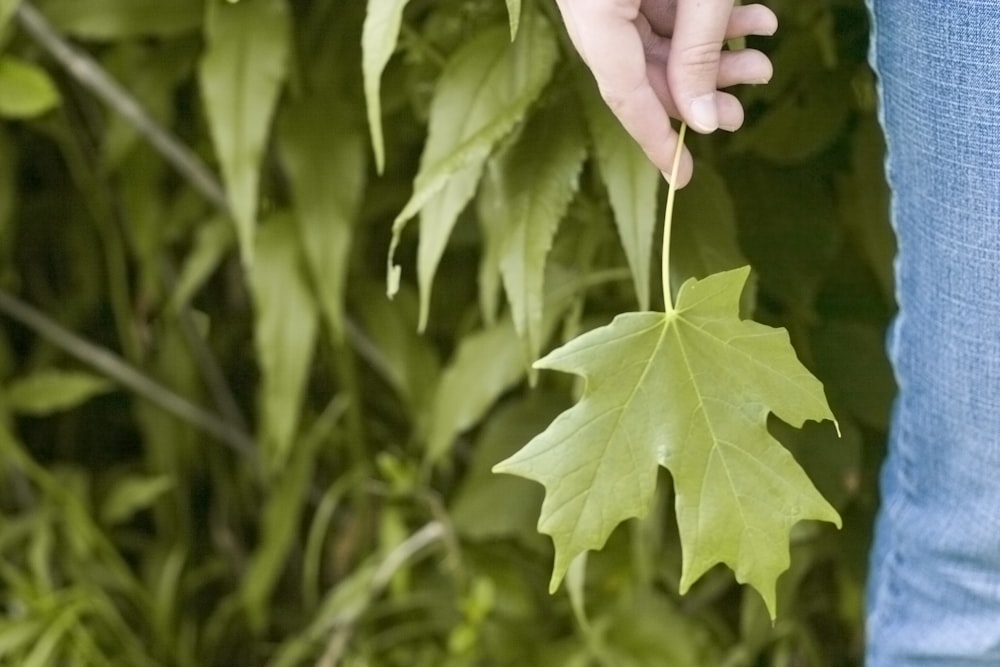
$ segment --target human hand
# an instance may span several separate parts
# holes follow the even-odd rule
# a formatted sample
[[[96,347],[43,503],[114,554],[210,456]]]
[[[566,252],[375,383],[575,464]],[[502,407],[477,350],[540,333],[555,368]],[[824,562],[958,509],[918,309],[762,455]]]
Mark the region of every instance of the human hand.
[[[719,128],[733,132],[743,124],[744,114],[739,100],[721,89],[744,83],[765,83],[772,77],[772,66],[767,56],[756,50],[722,51],[723,40],[754,35],[772,35],[778,27],[774,12],[761,5],[734,7],[734,0],[556,0],[574,45],[593,74],[606,103],[657,168],[666,176],[670,171],[678,137],[670,125],[669,117],[681,119],[697,132],[710,133]],[[694,163],[686,147],[681,159],[676,186],[683,187],[690,179]]]

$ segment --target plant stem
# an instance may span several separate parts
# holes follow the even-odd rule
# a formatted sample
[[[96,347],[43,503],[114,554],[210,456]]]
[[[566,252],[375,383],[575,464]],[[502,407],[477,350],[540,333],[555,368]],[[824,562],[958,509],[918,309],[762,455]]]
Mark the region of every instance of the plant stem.
[[[251,438],[230,424],[154,381],[114,354],[81,338],[40,312],[0,289],[0,312],[27,327],[56,346],[168,412],[209,434],[252,461],[256,458],[255,446]]]
[[[198,191],[221,210],[228,210],[228,201],[224,190],[204,163],[195,153],[156,122],[135,98],[116,81],[88,54],[72,45],[62,37],[40,13],[29,2],[22,2],[16,11],[15,15],[21,27],[71,74],[76,81],[106,103],[123,117]]]
[[[663,232],[661,269],[663,297],[665,312],[669,314],[674,312],[674,308],[670,283],[670,246],[672,222],[676,189],[676,184],[680,160],[683,153],[685,135],[687,126],[682,122],[680,126],[678,140],[673,162],[664,217]]]

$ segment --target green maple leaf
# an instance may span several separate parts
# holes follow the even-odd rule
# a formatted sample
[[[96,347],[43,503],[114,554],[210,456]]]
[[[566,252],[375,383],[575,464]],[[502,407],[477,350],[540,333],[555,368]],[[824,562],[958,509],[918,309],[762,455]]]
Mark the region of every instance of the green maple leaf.
[[[788,537],[793,524],[807,518],[840,524],[840,516],[817,491],[788,451],[767,430],[769,413],[799,428],[807,420],[834,420],[820,383],[797,359],[785,331],[739,318],[739,299],[750,269],[744,268],[687,281],[679,291],[677,305],[664,313],[649,312],[620,314],[611,324],[583,334],[535,363],[535,367],[579,374],[587,380],[583,398],[519,451],[493,469],[540,482],[547,489],[537,528],[554,539],[555,559],[550,589],[555,591],[573,559],[588,549],[600,549],[619,522],[646,514],[654,494],[658,466],[666,466],[675,480],[677,516],[683,552],[681,593],[717,562],[733,568],[738,581],[752,585],[763,597],[773,618],[776,614],[775,581],[789,565]]]

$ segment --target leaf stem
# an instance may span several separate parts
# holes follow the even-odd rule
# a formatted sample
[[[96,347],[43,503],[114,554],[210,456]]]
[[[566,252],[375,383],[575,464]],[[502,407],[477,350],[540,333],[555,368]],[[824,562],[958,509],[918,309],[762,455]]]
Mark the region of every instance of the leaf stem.
[[[677,178],[680,160],[683,153],[684,142],[687,126],[682,122],[679,129],[679,134],[668,187],[668,193],[664,217],[663,230],[662,253],[661,271],[664,308],[667,314],[674,312],[674,308],[670,283],[670,247],[671,233]]]

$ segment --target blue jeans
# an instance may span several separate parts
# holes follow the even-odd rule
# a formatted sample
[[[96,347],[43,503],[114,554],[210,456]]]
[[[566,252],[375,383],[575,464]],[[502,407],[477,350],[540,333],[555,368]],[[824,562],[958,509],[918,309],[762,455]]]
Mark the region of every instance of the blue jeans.
[[[879,78],[882,122],[888,142],[887,173],[893,193],[892,216],[898,239],[896,290],[900,309],[889,338],[889,351],[900,389],[894,413],[889,455],[882,472],[882,505],[877,525],[867,599],[868,667],[1000,665],[1000,0],[868,0],[874,21],[871,57]]]

